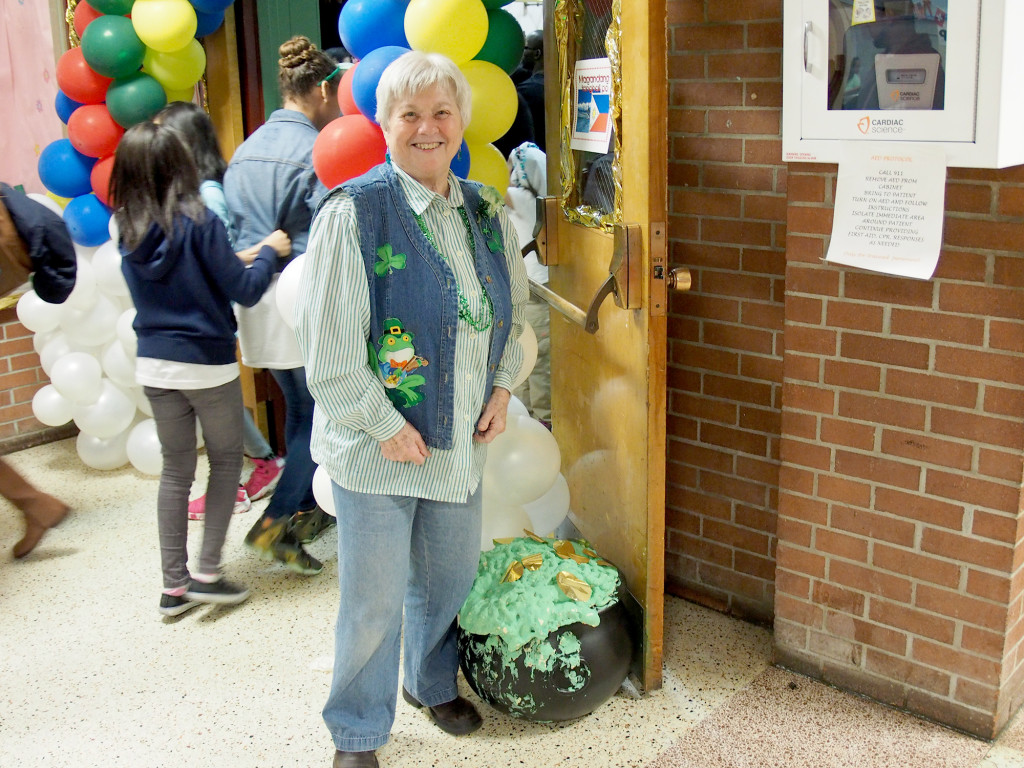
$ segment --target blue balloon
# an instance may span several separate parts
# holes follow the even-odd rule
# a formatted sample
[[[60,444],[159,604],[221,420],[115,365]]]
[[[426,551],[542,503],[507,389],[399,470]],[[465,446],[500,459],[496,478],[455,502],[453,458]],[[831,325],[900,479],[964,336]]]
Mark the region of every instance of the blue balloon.
[[[407,53],[411,49],[398,46],[384,46],[371,51],[363,58],[359,62],[352,77],[352,94],[354,102],[362,114],[375,122],[377,104],[376,95],[376,89],[385,68],[403,54]]]
[[[109,229],[110,211],[93,192],[75,197],[69,202],[64,210],[64,221],[73,241],[85,247],[99,246],[109,239]]]
[[[65,95],[62,91],[58,90],[55,100],[55,109],[60,120],[66,125],[71,115],[78,107],[83,106],[81,102],[76,101]]]
[[[228,7],[232,5],[233,0],[191,0],[191,3],[196,11],[208,14],[223,13]]]
[[[463,140],[459,150],[456,154],[451,163],[450,167],[453,173],[458,177],[467,179],[470,166],[470,155],[467,143]]]
[[[88,157],[75,149],[69,139],[59,139],[50,143],[40,154],[37,167],[40,179],[47,189],[59,197],[74,198],[87,193],[91,190],[90,172],[97,159]]]
[[[206,36],[217,30],[222,24],[224,20],[224,12],[207,13],[196,9],[197,27],[194,37],[198,39]]]
[[[361,59],[377,48],[391,46],[409,47],[404,28],[404,19],[409,0],[348,0],[343,6],[339,15],[338,28],[343,45],[354,57]]]

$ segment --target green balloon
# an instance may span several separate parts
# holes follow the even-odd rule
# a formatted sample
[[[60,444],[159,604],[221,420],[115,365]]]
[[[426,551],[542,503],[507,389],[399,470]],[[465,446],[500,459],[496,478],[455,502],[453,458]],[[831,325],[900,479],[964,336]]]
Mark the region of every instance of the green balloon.
[[[488,22],[488,31],[486,39],[480,51],[474,58],[495,64],[508,74],[514,71],[521,61],[525,42],[525,36],[517,20],[509,12],[499,9],[487,10]]]
[[[130,18],[118,15],[101,15],[88,24],[81,39],[82,54],[89,66],[100,75],[110,78],[123,78],[135,72],[141,67],[146,47],[137,36]]]
[[[89,5],[102,14],[119,15],[123,16],[130,13],[134,0],[89,0]]]
[[[140,72],[124,78],[114,80],[108,88],[106,96],[106,102],[108,110],[115,121],[125,128],[151,118],[167,104],[166,94],[159,82],[147,74]]]

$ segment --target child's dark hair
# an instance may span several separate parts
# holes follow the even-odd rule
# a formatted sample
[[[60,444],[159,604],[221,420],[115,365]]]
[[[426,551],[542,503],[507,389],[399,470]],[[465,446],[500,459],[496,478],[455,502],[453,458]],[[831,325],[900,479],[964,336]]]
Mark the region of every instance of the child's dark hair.
[[[294,97],[299,100],[318,87],[319,83],[336,71],[338,64],[331,56],[319,49],[309,38],[300,35],[293,37],[282,44],[279,48],[279,63],[278,83],[282,98]],[[328,83],[331,93],[336,92],[339,78],[334,78]]]
[[[118,144],[110,179],[110,196],[122,244],[129,250],[135,249],[155,222],[168,237],[173,232],[175,219],[179,214],[202,222],[207,212],[199,193],[199,177],[191,154],[177,130],[147,121],[131,126],[124,134]]]
[[[191,151],[201,181],[211,180],[222,183],[227,164],[222,155],[213,122],[204,109],[195,103],[176,101],[169,104],[160,111],[153,120],[157,123],[175,129],[181,133],[187,146]]]

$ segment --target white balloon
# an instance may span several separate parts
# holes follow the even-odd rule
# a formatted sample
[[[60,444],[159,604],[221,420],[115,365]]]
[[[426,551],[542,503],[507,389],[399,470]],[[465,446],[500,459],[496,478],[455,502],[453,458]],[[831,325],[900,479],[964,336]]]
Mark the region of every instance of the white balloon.
[[[151,404],[148,398],[145,394],[142,386],[137,386],[131,388],[131,393],[135,399],[138,410],[140,411],[148,417],[153,417],[153,412]]]
[[[110,238],[115,244],[119,242],[119,228],[117,224],[115,216],[111,216],[108,225],[108,231]]]
[[[26,196],[34,201],[43,205],[55,213],[63,218],[64,210],[54,199],[46,195],[38,193],[27,193]]]
[[[137,312],[134,308],[123,311],[117,320],[116,325],[116,334],[121,342],[130,358],[133,360],[137,353],[137,337],[132,326]]]
[[[80,311],[86,311],[92,308],[97,300],[97,289],[94,268],[88,260],[78,256],[74,288],[63,305],[66,309],[72,309]]]
[[[110,342],[101,356],[101,361],[104,372],[114,383],[123,388],[131,388],[136,386],[135,369],[135,362],[128,357],[123,346],[117,338]]]
[[[62,426],[72,421],[72,403],[62,396],[52,384],[47,384],[35,393],[32,402],[32,408],[33,414],[38,421],[49,426]]]
[[[27,330],[37,333],[51,331],[57,328],[61,320],[61,312],[60,305],[51,304],[42,300],[34,290],[29,290],[22,295],[17,304],[16,311],[18,319]]]
[[[337,517],[334,502],[332,482],[328,474],[322,466],[318,466],[313,476],[312,487],[315,499],[318,505],[327,513],[333,517]]]
[[[568,484],[564,476],[559,474],[550,490],[534,501],[523,505],[532,523],[532,530],[542,536],[550,534],[563,522],[567,515],[570,507],[570,496]]]
[[[520,399],[513,395],[510,399],[507,410],[507,420],[515,416],[524,416],[529,417],[529,411]]]
[[[70,345],[69,341],[63,331],[57,331],[39,352],[41,366],[46,374],[52,378],[52,372],[54,364],[60,359],[71,352],[74,351]]]
[[[58,329],[33,334],[33,347],[36,353],[40,354],[46,345],[61,333]]]
[[[74,242],[73,246],[76,253],[77,259],[79,265],[84,261],[90,261],[99,246],[87,246]]]
[[[76,442],[77,452],[83,463],[94,469],[108,471],[122,467],[128,463],[127,442],[130,431],[125,430],[119,434],[105,439],[81,431],[77,437]]]
[[[524,535],[524,529],[532,529],[532,523],[527,513],[522,505],[510,503],[499,495],[488,493],[485,487],[482,503],[481,551],[493,549],[493,540],[512,537],[520,537]]]
[[[130,294],[121,269],[122,258],[116,243],[109,241],[99,247],[93,257],[92,262],[95,272],[95,279],[98,287],[105,295],[122,297]]]
[[[498,496],[509,504],[525,504],[536,500],[550,490],[560,470],[560,453],[557,443],[549,430],[538,421],[527,417],[517,416],[507,420],[506,431],[496,437],[489,447],[484,473],[484,489],[486,493]]]
[[[298,296],[299,282],[306,254],[301,254],[292,260],[281,273],[277,281],[275,299],[278,310],[287,325],[294,330],[295,324],[295,308]]]
[[[162,456],[160,443],[157,435],[155,421],[150,418],[138,423],[130,430],[126,445],[128,458],[134,468],[143,474],[159,476],[162,471]]]
[[[73,418],[80,430],[100,438],[108,439],[128,429],[134,419],[136,408],[135,400],[121,390],[109,380],[103,379],[101,387],[101,393],[94,403],[83,405],[76,405],[73,409]]]
[[[93,356],[83,352],[69,352],[55,362],[50,375],[52,385],[66,398],[76,404],[88,404],[96,401],[102,392],[102,367],[98,360]]]
[[[87,310],[67,309],[62,317],[61,325],[71,342],[91,346],[104,345],[113,338],[116,334],[119,315],[118,310],[108,298],[98,295],[94,305]]]
[[[522,366],[513,383],[513,390],[524,383],[534,368],[536,364],[538,353],[538,344],[535,332],[532,327],[528,322],[524,322],[523,330],[519,338],[519,342],[522,348],[524,356]]]

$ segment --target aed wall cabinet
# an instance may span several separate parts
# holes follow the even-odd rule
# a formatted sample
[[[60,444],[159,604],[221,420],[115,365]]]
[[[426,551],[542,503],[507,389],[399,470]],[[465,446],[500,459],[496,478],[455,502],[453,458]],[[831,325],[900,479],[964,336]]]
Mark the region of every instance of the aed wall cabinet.
[[[996,168],[1024,164],[1024,0],[873,0],[874,19],[863,21],[863,11],[871,12],[872,0],[784,0],[783,161],[839,163],[842,141],[923,142],[944,148],[949,167]]]

